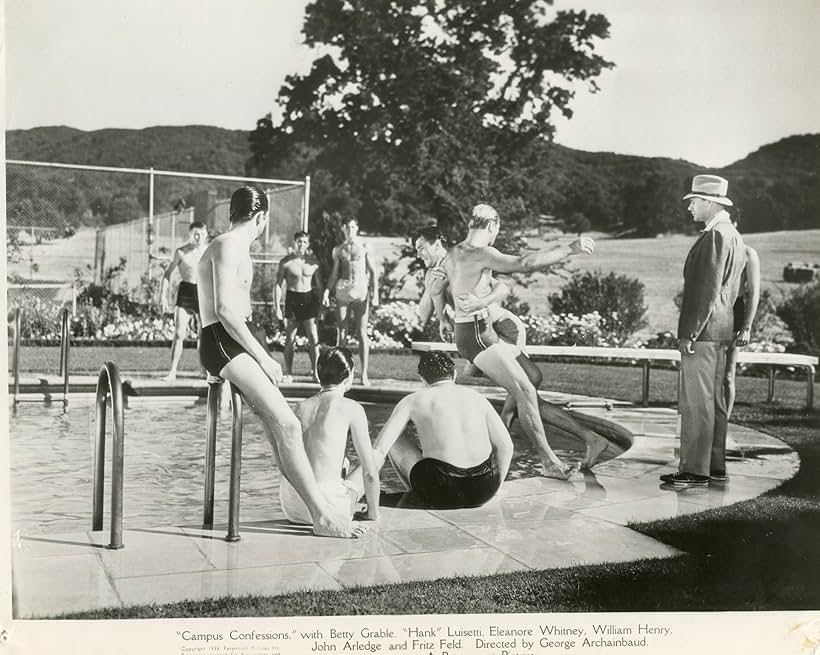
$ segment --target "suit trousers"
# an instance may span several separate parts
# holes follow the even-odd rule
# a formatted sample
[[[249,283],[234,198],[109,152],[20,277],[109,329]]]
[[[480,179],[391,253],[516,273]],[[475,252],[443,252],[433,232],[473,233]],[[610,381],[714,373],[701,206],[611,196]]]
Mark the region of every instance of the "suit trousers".
[[[725,470],[725,456],[728,421],[727,411],[728,393],[724,383],[728,343],[711,341],[694,342],[694,354],[681,354],[681,385],[679,403],[679,411],[681,416],[680,455],[680,470],[692,474],[707,476],[712,472]]]

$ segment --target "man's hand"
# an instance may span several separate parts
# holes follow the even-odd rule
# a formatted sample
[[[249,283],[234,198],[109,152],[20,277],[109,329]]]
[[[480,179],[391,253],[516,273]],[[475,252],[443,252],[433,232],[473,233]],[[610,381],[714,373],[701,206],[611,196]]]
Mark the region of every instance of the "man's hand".
[[[330,303],[329,300],[329,290],[326,289],[323,293],[321,302],[323,307],[329,307]]]
[[[472,293],[463,293],[456,298],[460,309],[466,313],[473,313],[485,308],[487,303]]]
[[[374,289],[371,293],[371,303],[373,307],[378,307],[379,305],[379,296],[378,291]]]
[[[747,345],[750,341],[750,329],[746,329],[736,332],[733,342],[737,346],[743,346]]]
[[[595,243],[593,239],[589,237],[583,236],[577,239],[570,244],[570,255],[583,254],[592,254],[595,248]]]
[[[284,320],[284,317],[283,312],[281,306],[277,306],[275,312],[275,316],[276,320],[280,322]]]
[[[439,325],[439,333],[442,340],[446,342],[452,342],[454,333],[454,326],[452,322],[447,318],[443,317]]]
[[[283,375],[281,367],[272,357],[269,356],[263,359],[260,363],[261,368],[266,375],[274,384],[278,386],[282,379],[282,375]]]
[[[679,339],[679,349],[682,355],[691,355],[695,353],[694,345],[695,341],[691,339]]]

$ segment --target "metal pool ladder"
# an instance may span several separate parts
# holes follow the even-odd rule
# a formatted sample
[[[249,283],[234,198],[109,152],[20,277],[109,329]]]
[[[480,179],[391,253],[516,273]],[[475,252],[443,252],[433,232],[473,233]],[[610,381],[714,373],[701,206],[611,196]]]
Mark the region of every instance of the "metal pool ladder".
[[[100,370],[96,389],[96,424],[97,428],[94,455],[92,523],[92,531],[102,531],[103,527],[106,414],[107,401],[109,397],[111,402],[113,430],[112,446],[113,454],[111,492],[111,537],[107,549],[124,549],[122,537],[123,487],[124,429],[123,393],[118,366],[112,361],[107,361]]]
[[[207,405],[205,471],[203,523],[203,529],[213,529],[217,414],[224,379],[210,374],[207,379],[208,384]],[[232,436],[229,493],[228,529],[225,541],[234,542],[241,540],[239,532],[239,503],[241,468],[242,430],[242,399],[240,391],[230,383],[232,412]]]
[[[69,322],[70,311],[67,307],[60,312],[61,322],[60,355],[60,374],[63,378],[63,412],[67,413],[69,400],[69,355],[70,345]],[[12,360],[13,374],[13,407],[15,411],[18,404],[23,401],[19,399],[20,373],[19,363],[21,342],[22,310],[18,307],[12,312],[14,331]]]

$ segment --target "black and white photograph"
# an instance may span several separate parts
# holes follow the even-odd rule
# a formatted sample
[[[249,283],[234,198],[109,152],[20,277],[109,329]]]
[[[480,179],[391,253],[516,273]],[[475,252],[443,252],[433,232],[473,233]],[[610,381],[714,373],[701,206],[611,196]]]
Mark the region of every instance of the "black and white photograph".
[[[424,655],[539,655],[547,653],[820,653],[820,423],[817,376],[820,338],[820,6],[815,0],[691,0],[75,0],[3,0],[5,289],[7,382],[0,453],[0,650],[15,653],[124,653],[274,655],[325,652]]]

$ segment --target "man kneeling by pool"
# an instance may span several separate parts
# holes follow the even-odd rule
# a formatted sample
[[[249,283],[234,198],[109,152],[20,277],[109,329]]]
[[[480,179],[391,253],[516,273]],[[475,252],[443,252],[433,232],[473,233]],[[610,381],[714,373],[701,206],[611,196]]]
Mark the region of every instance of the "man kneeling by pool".
[[[455,384],[455,364],[445,352],[430,352],[421,355],[417,370],[427,387],[404,398],[399,402],[374,443],[374,451],[379,465],[387,456],[403,482],[418,495],[425,507],[439,509],[477,507],[484,504],[494,496],[508,472],[513,452],[513,445],[509,434],[501,419],[487,399],[470,388]],[[410,421],[414,422],[420,443],[420,448],[402,432]]]

